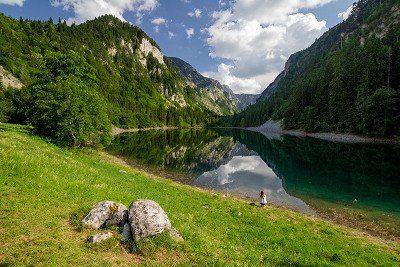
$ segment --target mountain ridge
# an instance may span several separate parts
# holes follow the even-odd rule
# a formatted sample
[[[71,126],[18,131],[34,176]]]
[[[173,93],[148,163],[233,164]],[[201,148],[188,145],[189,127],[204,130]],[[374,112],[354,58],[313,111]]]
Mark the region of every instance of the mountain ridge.
[[[349,18],[329,30],[318,39],[308,48],[291,55],[285,66],[284,71],[265,90],[256,104],[239,114],[224,120],[225,124],[236,126],[259,126],[271,119],[276,120],[282,120],[284,128],[290,130],[300,129],[310,132],[323,132],[352,133],[364,135],[395,135],[400,134],[399,123],[399,80],[399,67],[400,1],[396,0],[381,1],[377,0],[362,0],[355,4],[352,12]]]
[[[61,55],[65,55],[72,51],[83,61],[92,66],[99,95],[105,100],[109,117],[113,124],[118,127],[129,128],[161,126],[190,126],[205,125],[215,120],[218,116],[233,114],[233,110],[222,105],[229,105],[231,101],[227,99],[212,98],[195,87],[188,86],[182,76],[164,61],[165,57],[157,43],[138,27],[133,26],[110,15],[105,15],[78,25],[69,26],[61,20],[57,23],[51,21],[17,20],[0,13],[0,27],[3,34],[0,37],[0,65],[21,81],[27,88],[37,82],[37,75],[47,56],[53,53]],[[7,114],[8,118],[19,117],[14,114]]]
[[[218,81],[214,79],[204,76],[195,69],[192,65],[181,59],[176,57],[167,57],[177,69],[183,77],[185,77],[188,81],[201,88],[205,89],[209,91],[222,92],[227,98],[235,103],[236,108],[240,111],[244,109],[250,105],[254,104],[260,95],[244,94],[235,94],[229,86],[223,85]]]

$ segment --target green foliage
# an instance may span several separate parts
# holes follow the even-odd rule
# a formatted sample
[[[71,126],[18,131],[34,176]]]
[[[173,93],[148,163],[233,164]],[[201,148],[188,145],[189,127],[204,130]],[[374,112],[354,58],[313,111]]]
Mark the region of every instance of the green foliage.
[[[381,6],[379,1],[359,1],[356,11],[358,16],[352,16],[346,21],[331,29],[318,40],[309,48],[291,56],[287,64],[287,70],[277,83],[275,93],[271,96],[259,102],[240,114],[228,119],[230,123],[236,126],[258,126],[270,119],[282,120],[285,129],[301,129],[312,132],[320,131],[354,133],[368,135],[400,135],[400,103],[399,99],[400,89],[400,44],[399,39],[400,29],[397,25],[394,5],[400,5],[398,0],[383,1]],[[383,23],[388,26],[382,37],[378,33],[376,28]],[[347,34],[342,38],[342,32]],[[364,25],[362,29],[358,25]]]
[[[79,78],[70,75],[57,79],[51,83],[35,85],[29,88],[31,96],[30,103],[27,113],[29,123],[33,126],[36,133],[47,136],[51,138],[58,143],[69,146],[77,146],[107,144],[110,140],[111,125],[106,113],[103,101],[98,97],[97,92],[88,88]]]
[[[27,86],[39,83],[47,83],[61,76],[73,75],[85,82],[89,88],[96,88],[100,97],[104,99],[106,112],[112,124],[119,127],[130,128],[161,126],[194,126],[207,124],[215,120],[216,114],[210,111],[202,104],[192,100],[196,95],[193,89],[189,91],[184,86],[183,78],[169,67],[161,64],[151,54],[147,56],[147,65],[143,66],[140,62],[141,55],[138,50],[143,38],[148,39],[153,46],[158,47],[156,43],[140,29],[111,16],[103,16],[91,21],[76,25],[67,26],[65,22],[59,21],[56,25],[51,21],[44,22],[40,21],[22,20],[18,21],[0,14],[0,65],[17,77]],[[13,98],[12,102],[16,104],[15,111],[9,119],[11,122],[24,123],[24,111],[20,109],[19,100]],[[184,99],[187,105],[181,106],[171,99],[173,95],[177,95]]]
[[[359,101],[359,114],[362,114],[360,125],[360,131],[370,133],[376,135],[386,135],[395,133],[398,127],[399,117],[399,112],[398,107],[399,99],[398,92],[391,88],[380,88],[371,95],[365,96],[365,98]]]

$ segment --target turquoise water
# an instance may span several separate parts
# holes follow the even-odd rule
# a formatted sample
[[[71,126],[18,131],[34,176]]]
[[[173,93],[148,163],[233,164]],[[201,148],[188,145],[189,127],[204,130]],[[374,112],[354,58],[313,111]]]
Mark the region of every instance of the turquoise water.
[[[380,214],[388,214],[400,220],[400,145],[347,144],[331,142],[308,138],[275,135],[269,136],[242,130],[196,130],[149,131],[117,135],[108,150],[114,154],[147,166],[157,167],[167,171],[183,174],[185,182],[196,186],[205,187],[245,197],[256,198],[261,190],[266,191],[270,202],[307,213],[314,213],[316,209],[308,203],[310,199],[359,208],[370,211],[376,211]]]

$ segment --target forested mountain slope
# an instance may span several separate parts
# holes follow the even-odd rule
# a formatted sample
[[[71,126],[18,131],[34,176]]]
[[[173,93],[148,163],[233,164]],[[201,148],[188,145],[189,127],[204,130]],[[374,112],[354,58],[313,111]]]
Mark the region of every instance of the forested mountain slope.
[[[362,0],[355,4],[352,14],[347,20],[329,30],[310,47],[291,56],[286,65],[285,69],[277,78],[264,92],[257,103],[240,114],[228,119],[229,123],[236,126],[258,126],[270,119],[283,120],[283,124],[286,129],[303,129],[307,131],[324,131],[373,135],[400,135],[400,43],[399,39],[400,29],[400,0]]]
[[[172,125],[199,125],[206,124],[214,120],[219,115],[228,115],[234,113],[217,103],[210,108],[208,104],[212,100],[199,89],[188,85],[185,79],[166,62],[157,44],[140,29],[123,22],[111,16],[104,16],[82,24],[69,26],[64,22],[53,23],[51,20],[46,22],[23,20],[18,21],[0,14],[0,65],[20,80],[27,87],[35,86],[39,80],[43,80],[44,73],[52,73],[47,77],[53,79],[70,75],[76,77],[83,73],[87,76],[81,79],[89,82],[90,90],[100,96],[106,108],[107,114],[113,125],[121,127],[142,127]],[[23,116],[18,108],[13,108],[14,112],[2,115],[12,121],[21,123]]]
[[[216,80],[206,77],[201,74],[192,66],[188,63],[181,59],[174,57],[169,57],[169,59],[173,65],[179,72],[182,76],[186,78],[192,85],[200,88],[214,99],[214,103],[218,103],[219,106],[224,107],[226,111],[233,112],[244,109],[250,105],[255,103],[259,96],[260,95],[242,94],[236,94],[227,86],[222,84]]]
[[[193,88],[199,88],[200,96],[204,99],[209,99],[209,101],[203,101],[209,109],[219,114],[224,115],[231,115],[238,111],[235,103],[223,89],[222,85],[217,81],[203,76],[193,67],[188,63],[178,58],[174,57],[168,57],[167,59],[171,64],[187,81],[189,85]]]

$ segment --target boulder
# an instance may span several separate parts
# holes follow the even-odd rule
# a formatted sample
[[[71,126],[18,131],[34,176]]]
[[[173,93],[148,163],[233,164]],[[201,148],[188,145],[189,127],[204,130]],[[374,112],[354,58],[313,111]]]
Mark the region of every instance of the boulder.
[[[151,200],[139,200],[132,203],[129,208],[129,221],[131,228],[133,240],[137,241],[150,236],[154,236],[160,234],[166,230],[171,230],[172,228],[170,221],[167,215],[164,211],[159,204]]]
[[[92,210],[90,211],[82,221],[83,225],[85,225],[93,228],[98,229],[103,226],[107,227],[112,225],[123,226],[128,220],[128,212],[126,207],[122,204],[110,201],[104,201],[100,202],[93,206]]]
[[[109,232],[105,233],[102,233],[91,236],[88,240],[89,243],[97,243],[102,242],[113,237],[113,233]]]

